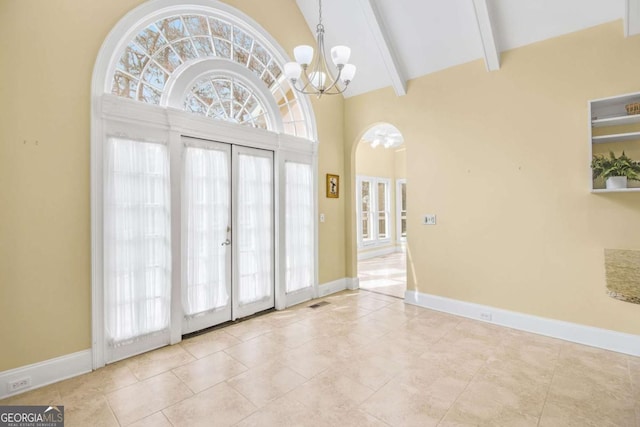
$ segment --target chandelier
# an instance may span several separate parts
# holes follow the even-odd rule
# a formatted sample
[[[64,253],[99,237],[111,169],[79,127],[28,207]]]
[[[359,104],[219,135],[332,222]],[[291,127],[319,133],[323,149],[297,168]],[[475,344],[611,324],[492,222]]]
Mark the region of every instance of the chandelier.
[[[351,50],[346,46],[336,46],[331,49],[331,59],[337,70],[337,74],[334,78],[327,63],[324,44],[324,27],[322,23],[322,0],[319,0],[319,22],[316,28],[317,48],[317,53],[314,58],[314,47],[307,45],[301,45],[294,48],[294,55],[296,62],[285,63],[284,72],[296,91],[309,95],[315,95],[319,98],[323,95],[336,95],[344,92],[355,75],[356,67],[348,62]],[[315,58],[315,66],[311,64]]]

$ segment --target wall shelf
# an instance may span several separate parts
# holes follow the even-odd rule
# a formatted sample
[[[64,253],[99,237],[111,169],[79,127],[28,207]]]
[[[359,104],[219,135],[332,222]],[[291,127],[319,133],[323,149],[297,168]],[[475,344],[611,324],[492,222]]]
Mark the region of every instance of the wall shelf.
[[[629,124],[640,123],[640,113],[635,115],[619,116],[592,120],[592,126],[595,128],[611,126],[627,125]]]
[[[619,156],[623,150],[634,160],[640,160],[640,115],[627,115],[626,105],[640,102],[640,92],[588,101],[590,125],[589,130],[589,165],[594,154],[606,155],[610,148],[601,146],[601,144],[618,143],[617,145],[612,145],[610,150]],[[614,193],[631,193],[640,192],[640,188],[610,189],[594,188],[594,181],[589,173],[589,183],[590,191],[595,194]],[[592,135],[595,128],[600,128],[597,136]]]
[[[640,192],[640,188],[635,188],[615,189],[604,189],[598,188],[600,189],[592,189],[591,192],[596,194],[609,193],[627,193]]]
[[[592,137],[592,143],[594,144],[614,142],[618,142],[634,140],[640,140],[640,132],[628,132],[630,133],[613,134],[609,135],[597,136]]]

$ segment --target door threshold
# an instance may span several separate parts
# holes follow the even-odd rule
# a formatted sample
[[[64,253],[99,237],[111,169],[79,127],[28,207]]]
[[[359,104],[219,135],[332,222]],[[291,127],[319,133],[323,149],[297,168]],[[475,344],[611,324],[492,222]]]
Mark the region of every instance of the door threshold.
[[[242,318],[241,319],[231,320],[197,331],[182,335],[183,340],[191,338],[208,333],[215,330],[222,329],[226,327],[241,323],[245,321],[253,319],[270,313],[276,311],[275,308],[269,308],[271,309],[264,310]]]

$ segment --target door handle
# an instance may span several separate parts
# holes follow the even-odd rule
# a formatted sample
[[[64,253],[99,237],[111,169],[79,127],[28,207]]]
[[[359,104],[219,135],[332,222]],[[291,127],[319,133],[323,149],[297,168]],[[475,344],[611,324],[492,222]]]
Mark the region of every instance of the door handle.
[[[230,245],[231,243],[230,239],[226,239],[221,245],[222,246]]]

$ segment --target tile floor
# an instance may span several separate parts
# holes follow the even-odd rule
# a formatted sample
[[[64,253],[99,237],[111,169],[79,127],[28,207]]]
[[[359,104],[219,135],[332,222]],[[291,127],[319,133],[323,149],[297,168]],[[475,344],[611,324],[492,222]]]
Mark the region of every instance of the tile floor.
[[[387,255],[358,261],[358,275],[360,283],[360,288],[387,295],[403,298],[406,288],[406,258],[405,253],[394,253]]]
[[[350,291],[323,298],[330,303],[317,309],[308,308],[308,303],[280,312],[275,312],[192,338],[175,345],[137,356],[85,375],[0,401],[0,404],[65,404],[66,426],[305,426],[611,426],[640,427],[640,359],[548,338],[407,305],[395,298],[365,291]]]

